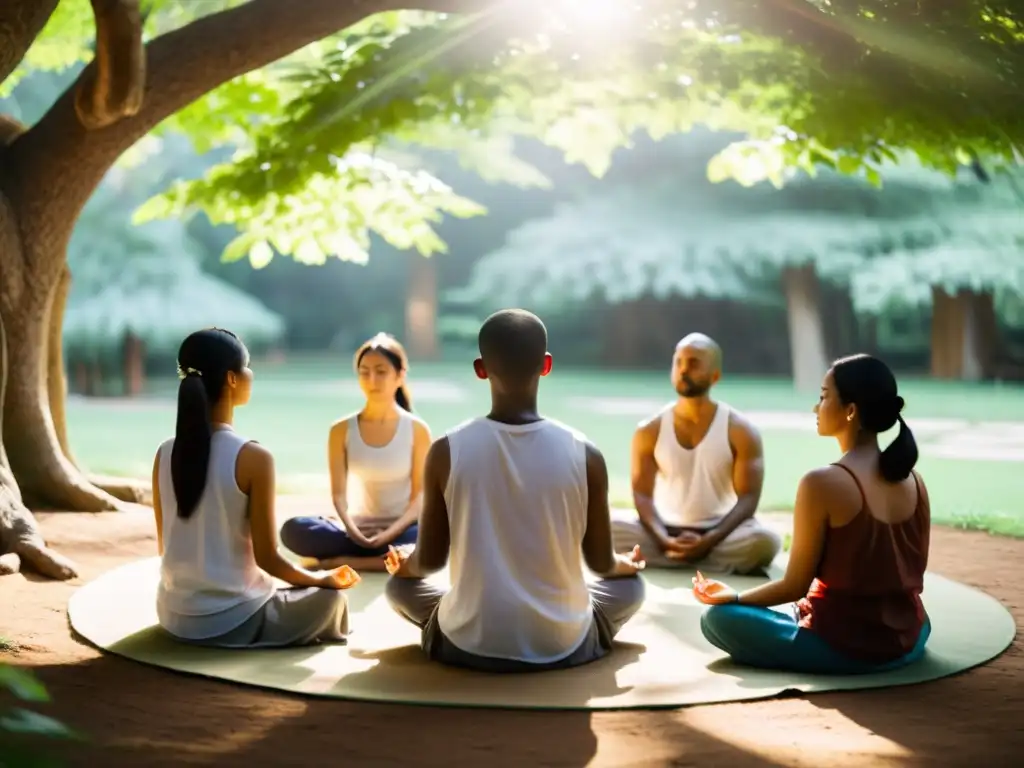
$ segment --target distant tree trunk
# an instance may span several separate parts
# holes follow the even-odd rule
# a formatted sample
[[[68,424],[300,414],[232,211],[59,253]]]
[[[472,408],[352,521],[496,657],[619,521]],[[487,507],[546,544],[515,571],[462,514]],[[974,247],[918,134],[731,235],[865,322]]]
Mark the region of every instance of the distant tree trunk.
[[[790,267],[785,269],[782,276],[787,305],[792,373],[795,387],[801,391],[812,391],[817,389],[828,366],[824,328],[819,304],[820,286],[814,263],[799,267]]]
[[[128,332],[125,337],[123,345],[123,392],[126,397],[133,397],[143,394],[145,381],[145,349],[143,341],[133,333]]]
[[[438,299],[437,268],[435,259],[412,255],[408,282],[406,308],[406,342],[410,356],[416,359],[433,360],[439,356],[437,325]]]
[[[992,376],[998,350],[998,331],[991,292],[976,293],[968,290],[960,290],[953,296],[940,287],[932,286],[931,351],[931,374],[934,378],[976,381]]]

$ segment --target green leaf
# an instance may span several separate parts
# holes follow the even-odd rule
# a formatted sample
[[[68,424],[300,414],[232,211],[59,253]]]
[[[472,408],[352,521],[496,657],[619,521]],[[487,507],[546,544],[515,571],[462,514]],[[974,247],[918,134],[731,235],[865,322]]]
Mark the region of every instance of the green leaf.
[[[5,715],[0,717],[0,731],[6,731],[10,733],[65,739],[75,739],[79,736],[71,729],[56,719],[31,711],[19,708],[13,708]]]
[[[274,251],[266,240],[258,240],[253,243],[249,251],[249,257],[250,263],[253,268],[258,270],[263,268],[270,264],[274,257]]]
[[[50,698],[45,687],[30,671],[7,664],[0,664],[0,687],[5,688],[18,698],[25,701],[36,702],[47,702]]]
[[[838,158],[836,165],[838,171],[843,174],[854,175],[861,169],[863,162],[859,156],[844,155]]]

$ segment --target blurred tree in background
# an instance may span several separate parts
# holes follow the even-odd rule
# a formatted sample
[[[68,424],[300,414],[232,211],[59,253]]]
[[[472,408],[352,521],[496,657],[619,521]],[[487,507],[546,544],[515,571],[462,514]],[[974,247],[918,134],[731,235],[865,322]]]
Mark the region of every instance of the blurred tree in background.
[[[643,131],[659,139],[703,123],[744,133],[708,166],[711,178],[783,185],[788,168],[813,174],[821,165],[878,184],[882,167],[903,151],[915,152],[923,165],[950,174],[965,163],[986,174],[1013,160],[1024,126],[1014,73],[1020,72],[1021,19],[1013,3],[926,4],[896,0],[821,3],[783,0],[647,0],[633,4],[561,2],[530,5],[483,0],[424,0],[347,3],[307,0],[298,15],[291,0],[91,0],[6,0],[0,8],[0,81],[6,95],[32,70],[71,70],[76,79],[29,126],[5,117],[0,123],[0,330],[5,344],[1,482],[12,498],[65,509],[105,509],[116,505],[111,495],[86,480],[61,448],[58,427],[63,355],[57,353],[69,290],[68,247],[78,217],[111,169],[148,133],[188,135],[198,156],[222,149],[232,158],[194,182],[178,184],[143,208],[139,219],[183,217],[203,209],[212,225],[230,225],[238,231],[224,255],[265,267],[278,252],[310,265],[336,258],[363,263],[376,236],[396,249],[436,255],[446,249],[437,227],[442,218],[477,216],[485,208],[432,173],[420,150],[442,151],[487,181],[546,187],[551,180],[517,156],[511,137],[536,138],[599,176],[608,169],[613,152]],[[420,260],[407,290],[414,331],[436,320],[437,270]],[[431,352],[429,337],[415,345]]]

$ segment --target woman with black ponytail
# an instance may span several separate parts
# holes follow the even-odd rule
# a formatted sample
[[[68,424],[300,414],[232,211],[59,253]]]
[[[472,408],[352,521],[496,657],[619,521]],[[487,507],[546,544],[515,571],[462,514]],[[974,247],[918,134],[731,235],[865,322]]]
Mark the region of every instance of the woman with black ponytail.
[[[918,456],[916,441],[901,414],[904,403],[891,370],[881,361],[865,354],[837,360],[825,376],[815,410],[818,435],[837,439],[843,456],[837,462],[809,473],[801,480],[795,503],[792,544],[784,578],[740,593],[699,573],[694,580],[694,597],[711,607],[701,619],[704,638],[742,664],[820,674],[852,674],[885,671],[910,664],[922,657],[932,627],[921,600],[929,547],[931,510],[924,482],[914,469]],[[898,426],[898,434],[884,450],[879,444],[879,435]]]
[[[161,570],[156,609],[161,626],[179,641],[221,647],[272,647],[343,641],[347,633],[347,601],[342,592],[360,580],[350,567],[317,574],[293,566],[279,553],[275,517],[275,469],[272,455],[262,446],[237,434],[233,428],[234,409],[250,401],[253,378],[246,346],[230,331],[213,328],[194,332],[183,341],[178,354],[179,390],[175,436],[160,445],[153,464],[154,506]],[[293,589],[276,589],[274,577],[293,585]]]
[[[366,403],[360,411],[332,424],[328,439],[328,457],[333,505],[338,519],[323,517],[297,517],[286,522],[281,529],[281,541],[293,552],[323,568],[346,564],[362,570],[385,571],[385,558],[391,546],[416,544],[423,472],[432,434],[424,421],[413,414],[411,398],[406,381],[409,366],[404,347],[392,336],[381,332],[360,346],[354,357],[354,366]]]

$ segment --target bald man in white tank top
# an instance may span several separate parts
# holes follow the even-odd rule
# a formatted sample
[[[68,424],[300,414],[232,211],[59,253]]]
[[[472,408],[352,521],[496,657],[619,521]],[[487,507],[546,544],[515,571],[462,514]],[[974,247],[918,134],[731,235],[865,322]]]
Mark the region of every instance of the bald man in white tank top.
[[[764,463],[761,439],[755,427],[737,411],[710,398],[710,391],[721,375],[721,350],[715,342],[702,334],[691,334],[678,343],[673,360],[672,379],[680,398],[640,424],[632,443],[632,482],[635,510],[613,510],[613,529],[616,551],[627,551],[639,544],[650,566],[699,566],[703,571],[744,573],[765,570],[781,549],[781,538],[754,518],[763,485]]]

